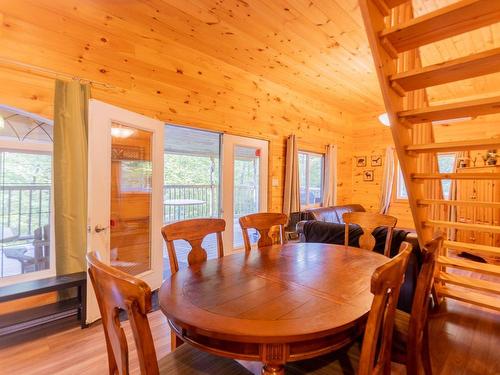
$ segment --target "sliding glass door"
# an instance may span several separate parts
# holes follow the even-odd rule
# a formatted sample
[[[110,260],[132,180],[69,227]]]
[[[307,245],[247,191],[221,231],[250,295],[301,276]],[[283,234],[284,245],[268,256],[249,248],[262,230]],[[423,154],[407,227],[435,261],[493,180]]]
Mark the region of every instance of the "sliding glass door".
[[[166,124],[164,146],[164,223],[182,220],[205,217],[222,218],[226,219],[226,230],[224,236],[224,247],[226,253],[243,248],[243,241],[238,219],[242,216],[261,211],[267,211],[267,164],[268,142],[244,137],[240,137]],[[191,248],[187,241],[175,241],[180,267],[187,267],[187,256]],[[203,244],[209,259],[217,257],[216,235],[206,236]],[[164,247],[164,278],[170,274],[169,264]],[[253,244],[257,239],[256,234],[251,234]]]
[[[163,202],[164,212],[164,223],[197,218],[220,218],[220,170],[221,134],[172,125],[165,125],[164,152],[164,198]],[[187,267],[187,257],[191,247],[186,241],[178,240],[174,242],[176,248],[180,267]],[[204,239],[203,246],[207,251],[208,259],[217,257],[216,235],[209,235]],[[165,246],[164,247],[164,279],[171,273]]]

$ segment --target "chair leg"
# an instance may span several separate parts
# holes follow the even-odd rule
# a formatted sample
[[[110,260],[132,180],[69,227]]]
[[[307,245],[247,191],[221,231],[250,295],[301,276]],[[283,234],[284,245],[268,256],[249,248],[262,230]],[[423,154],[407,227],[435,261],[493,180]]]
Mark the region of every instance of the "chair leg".
[[[178,347],[184,343],[182,339],[181,339],[173,332],[171,332],[171,351],[175,350]]]
[[[422,347],[422,351],[421,355],[422,363],[425,375],[432,375],[432,369],[430,352],[429,341],[429,328],[427,324],[426,324],[424,328],[423,337]]]

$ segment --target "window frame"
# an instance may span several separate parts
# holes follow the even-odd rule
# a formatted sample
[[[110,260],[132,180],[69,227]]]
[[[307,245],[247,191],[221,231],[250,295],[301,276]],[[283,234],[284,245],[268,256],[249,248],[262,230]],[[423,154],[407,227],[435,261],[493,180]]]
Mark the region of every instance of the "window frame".
[[[317,208],[322,206],[322,202],[324,190],[325,166],[325,153],[314,152],[298,149],[298,155],[303,154],[307,156],[306,161],[306,185],[305,189],[306,199],[306,204],[302,204],[302,201],[300,204],[301,209]],[[316,203],[308,203],[308,194],[310,186],[310,167],[309,156],[315,156],[321,158],[321,176],[320,191],[321,201]],[[299,196],[301,191],[300,178],[300,163],[298,163],[299,190]]]
[[[0,287],[28,281],[32,281],[54,276],[56,275],[55,250],[55,239],[54,216],[54,175],[53,164],[52,167],[51,200],[50,205],[51,209],[50,222],[50,255],[49,268],[45,270],[30,272],[29,273],[0,277]],[[28,153],[32,152],[37,153],[42,152],[51,154],[53,159],[53,144],[51,143],[34,142],[26,141],[23,142],[10,140],[5,137],[0,137],[0,152],[6,152],[11,151]]]

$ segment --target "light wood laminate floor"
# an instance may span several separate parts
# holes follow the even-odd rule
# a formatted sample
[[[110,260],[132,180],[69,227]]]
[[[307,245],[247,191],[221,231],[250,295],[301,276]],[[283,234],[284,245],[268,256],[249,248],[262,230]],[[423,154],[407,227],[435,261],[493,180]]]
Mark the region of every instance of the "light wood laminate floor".
[[[58,323],[57,328],[46,327],[37,332],[0,338],[0,375],[21,374],[25,375],[38,374],[63,375],[86,374],[99,375],[108,373],[106,350],[102,328],[98,323],[85,330],[78,329],[73,321],[62,326]],[[500,375],[500,313],[471,306],[463,303],[450,300],[441,305],[440,309],[431,319],[431,345],[434,374],[451,375]],[[170,338],[168,325],[161,312],[157,311],[150,315],[150,322],[159,358],[170,352]],[[133,374],[139,374],[134,345],[131,344],[131,365]],[[404,369],[395,365],[392,374],[405,374]],[[131,331],[126,321],[125,328],[130,343],[132,343]],[[257,374],[260,370],[260,365],[256,364],[250,368]]]

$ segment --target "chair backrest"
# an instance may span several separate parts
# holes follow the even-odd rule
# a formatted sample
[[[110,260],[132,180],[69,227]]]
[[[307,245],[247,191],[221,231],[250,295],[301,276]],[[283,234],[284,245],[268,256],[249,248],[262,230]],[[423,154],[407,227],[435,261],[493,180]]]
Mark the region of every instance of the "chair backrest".
[[[179,270],[178,262],[174,242],[176,240],[185,240],[190,244],[191,249],[188,255],[188,264],[191,265],[203,262],[207,260],[207,253],[202,244],[203,240],[207,235],[215,233],[217,238],[218,258],[223,257],[224,253],[222,239],[222,233],[225,229],[226,224],[224,219],[208,218],[199,218],[175,222],[165,225],[162,229],[162,234],[165,241],[168,252],[171,272],[174,273]]]
[[[283,244],[285,242],[284,233],[284,227],[287,223],[288,219],[287,215],[280,213],[273,213],[268,212],[264,213],[257,213],[244,216],[239,218],[239,222],[242,230],[245,248],[246,252],[251,250],[251,245],[248,233],[249,228],[257,230],[260,236],[257,245],[260,248],[273,245],[275,241],[274,241],[270,234],[271,227],[279,226],[279,243]]]
[[[436,265],[436,258],[439,254],[443,244],[443,237],[439,233],[433,240],[426,244],[422,250],[422,256],[423,262],[417,280],[415,295],[413,301],[409,325],[409,329],[407,343],[407,354],[408,362],[407,366],[414,366],[415,369],[419,368],[419,360],[422,349],[422,341],[424,337],[424,330],[426,329],[431,291],[434,281]]]
[[[96,252],[87,253],[88,271],[97,299],[101,315],[106,340],[109,366],[109,373],[115,375],[129,375],[128,347],[126,337],[119,320],[119,314],[122,309],[127,312],[133,334],[142,375],[158,375],[159,372],[154,344],[148,320],[147,313],[151,311],[151,290],[145,282],[117,269],[104,264],[98,258]]]
[[[358,375],[389,374],[390,370],[392,338],[396,307],[400,290],[404,277],[412,247],[409,243],[403,242],[400,248],[399,254],[393,258],[387,263],[376,269],[372,276],[371,283],[371,291],[374,296],[365,331],[358,370]]]
[[[349,245],[349,224],[356,224],[360,226],[363,232],[359,239],[359,246],[364,249],[373,250],[376,244],[376,240],[372,233],[375,228],[380,227],[387,227],[387,233],[384,250],[384,255],[389,256],[391,246],[394,227],[396,226],[397,218],[387,215],[377,213],[361,212],[351,212],[343,214],[343,219],[345,223],[345,245]]]

